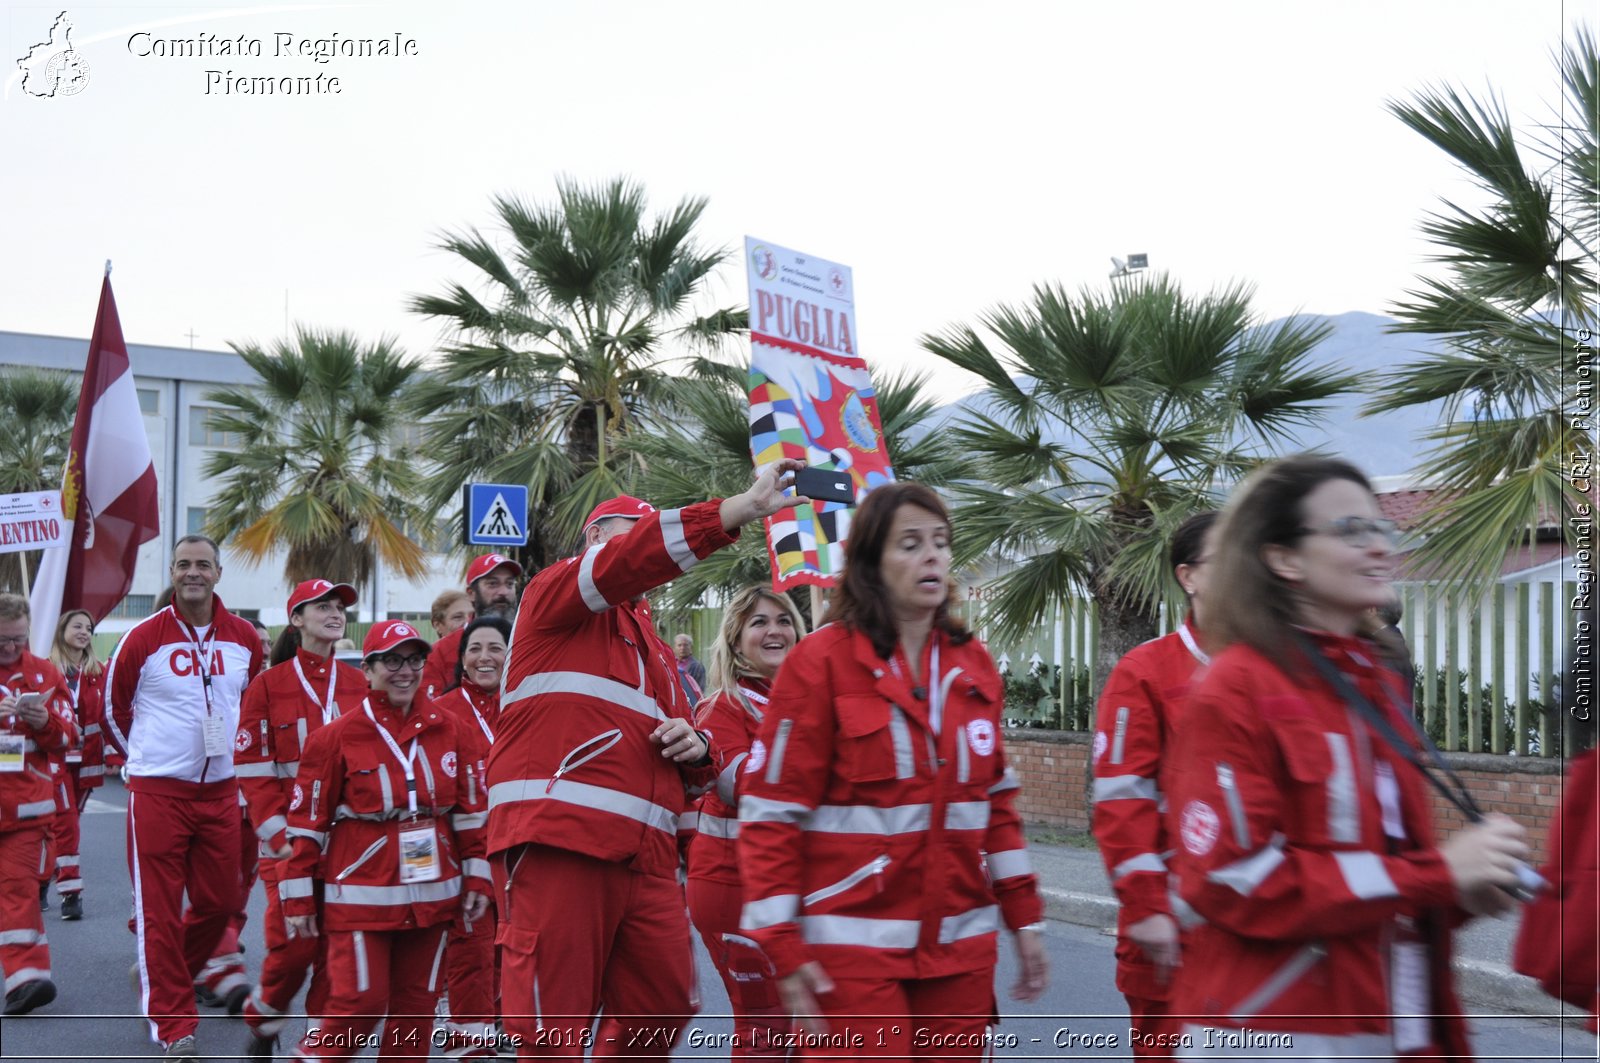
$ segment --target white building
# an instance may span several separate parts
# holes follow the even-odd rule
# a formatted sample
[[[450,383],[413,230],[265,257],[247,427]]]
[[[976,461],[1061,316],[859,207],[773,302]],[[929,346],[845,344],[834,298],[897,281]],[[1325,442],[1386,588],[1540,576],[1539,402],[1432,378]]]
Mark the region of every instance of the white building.
[[[208,392],[218,387],[250,384],[254,376],[242,359],[230,351],[195,350],[128,343],[128,350],[158,481],[161,534],[141,548],[132,590],[119,608],[100,627],[107,632],[126,630],[135,620],[148,615],[158,594],[169,584],[168,570],[173,542],[181,535],[200,531],[217,485],[202,475],[208,453],[237,443],[210,425],[208,411],[219,407],[205,398]],[[438,591],[463,584],[462,561],[436,553],[429,555],[430,573],[417,583],[387,575],[379,562],[373,582],[360,590],[359,620],[425,616]],[[217,591],[231,610],[276,628],[287,622],[284,605],[289,589],[283,578],[284,555],[275,554],[256,566],[223,546],[223,577]],[[0,331],[0,367],[25,366],[81,373],[87,359],[89,340]]]

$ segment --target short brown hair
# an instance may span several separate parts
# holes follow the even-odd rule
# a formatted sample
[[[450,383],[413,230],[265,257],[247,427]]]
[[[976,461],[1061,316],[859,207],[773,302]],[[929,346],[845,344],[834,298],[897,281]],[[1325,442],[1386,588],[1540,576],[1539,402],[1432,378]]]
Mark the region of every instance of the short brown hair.
[[[1303,500],[1321,485],[1332,480],[1348,480],[1371,492],[1371,483],[1354,465],[1339,459],[1310,455],[1298,455],[1266,464],[1251,474],[1236,490],[1224,510],[1212,539],[1212,585],[1219,589],[1207,601],[1206,625],[1220,647],[1240,641],[1278,660],[1298,658],[1289,654],[1291,632],[1298,619],[1296,594],[1271,572],[1261,554],[1266,545],[1293,545],[1304,536]]]
[[[846,563],[831,609],[831,619],[867,634],[880,658],[889,659],[899,639],[882,577],[881,561],[895,513],[907,504],[924,510],[950,524],[949,511],[935,491],[921,484],[900,480],[873,489],[857,510],[851,523],[845,549]],[[973,637],[962,621],[950,613],[954,592],[953,584],[935,614],[934,627],[947,633],[958,646]]]
[[[0,593],[0,620],[7,621],[14,621],[24,619],[29,619],[31,615],[28,600],[19,594],[9,593]]]

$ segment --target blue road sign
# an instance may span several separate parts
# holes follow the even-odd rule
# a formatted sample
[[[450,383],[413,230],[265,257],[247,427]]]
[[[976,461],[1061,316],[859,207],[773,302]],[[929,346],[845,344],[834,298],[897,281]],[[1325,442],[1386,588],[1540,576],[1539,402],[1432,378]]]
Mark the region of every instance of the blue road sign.
[[[469,483],[464,486],[465,542],[470,545],[526,546],[528,538],[528,488],[524,485]]]

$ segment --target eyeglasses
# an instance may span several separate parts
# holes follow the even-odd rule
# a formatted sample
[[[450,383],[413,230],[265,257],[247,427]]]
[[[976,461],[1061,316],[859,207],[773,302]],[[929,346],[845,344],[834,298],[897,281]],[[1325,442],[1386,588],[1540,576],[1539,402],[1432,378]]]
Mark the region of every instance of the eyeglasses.
[[[22,635],[20,636],[0,636],[0,645],[12,645],[19,646],[28,643],[28,635]]]
[[[1349,546],[1361,548],[1368,545],[1375,534],[1390,548],[1398,543],[1398,526],[1395,521],[1381,518],[1375,519],[1360,517],[1343,517],[1332,521],[1320,528],[1302,527],[1298,530],[1303,534],[1322,534],[1336,536]]]
[[[408,655],[402,655],[394,653],[386,653],[375,658],[385,671],[392,672],[398,672],[402,667],[414,670],[419,670],[425,665],[426,655],[419,653]]]

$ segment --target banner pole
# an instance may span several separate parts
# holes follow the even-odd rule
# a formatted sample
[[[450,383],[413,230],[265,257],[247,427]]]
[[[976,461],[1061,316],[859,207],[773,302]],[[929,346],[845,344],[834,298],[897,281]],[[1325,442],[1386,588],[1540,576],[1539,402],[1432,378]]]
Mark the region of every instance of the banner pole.
[[[28,566],[26,558],[26,551],[18,551],[18,562],[21,576],[22,596],[25,598],[31,598],[31,593]]]

